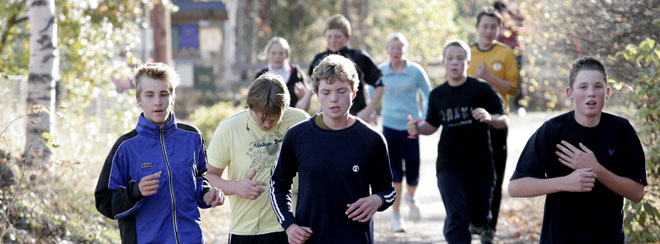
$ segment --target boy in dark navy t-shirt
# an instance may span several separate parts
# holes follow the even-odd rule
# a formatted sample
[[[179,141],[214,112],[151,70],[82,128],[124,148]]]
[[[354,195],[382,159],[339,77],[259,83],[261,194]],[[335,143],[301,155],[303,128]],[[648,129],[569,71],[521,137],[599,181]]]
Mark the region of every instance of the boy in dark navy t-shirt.
[[[574,102],[574,110],[551,119],[543,124],[528,141],[520,157],[515,171],[509,184],[509,192],[512,197],[529,197],[547,195],[540,243],[624,243],[623,220],[623,197],[639,203],[644,195],[644,187],[647,183],[645,172],[645,159],[643,149],[634,129],[626,119],[602,111],[611,89],[607,86],[607,76],[604,66],[596,59],[585,57],[575,61],[570,71],[568,95]]]

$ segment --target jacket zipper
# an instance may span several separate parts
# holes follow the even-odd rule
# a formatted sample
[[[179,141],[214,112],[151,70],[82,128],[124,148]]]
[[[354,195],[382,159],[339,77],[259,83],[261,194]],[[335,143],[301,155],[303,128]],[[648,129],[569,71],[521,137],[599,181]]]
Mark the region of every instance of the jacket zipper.
[[[171,170],[165,146],[163,132],[164,134],[164,129],[161,128],[160,133],[161,145],[165,160],[168,171],[169,185],[170,194],[172,203],[172,208],[173,222],[176,241],[177,244],[180,243],[178,232],[177,220],[176,211],[176,202],[174,196],[172,180],[172,170]]]

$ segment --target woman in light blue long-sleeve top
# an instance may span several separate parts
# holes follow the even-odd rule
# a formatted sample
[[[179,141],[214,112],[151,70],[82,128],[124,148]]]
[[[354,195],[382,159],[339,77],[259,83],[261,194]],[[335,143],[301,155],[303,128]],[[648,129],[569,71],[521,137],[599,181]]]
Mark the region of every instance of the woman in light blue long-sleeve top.
[[[383,75],[383,83],[385,87],[384,101],[382,106],[383,126],[383,134],[387,141],[393,178],[393,183],[397,192],[397,197],[393,206],[392,224],[391,229],[396,232],[403,232],[404,228],[399,210],[401,197],[405,198],[410,210],[408,217],[412,220],[418,220],[420,216],[419,208],[415,202],[414,194],[419,181],[419,175],[420,155],[418,138],[408,138],[407,127],[409,116],[414,120],[421,116],[425,117],[430,89],[430,85],[428,77],[421,65],[406,59],[405,55],[408,42],[404,35],[398,32],[390,35],[387,40],[386,50],[390,58],[389,62],[383,64],[379,67]],[[402,194],[403,186],[402,182],[405,175],[407,183],[407,194]],[[402,165],[405,159],[405,173]],[[420,96],[422,100],[420,105]]]

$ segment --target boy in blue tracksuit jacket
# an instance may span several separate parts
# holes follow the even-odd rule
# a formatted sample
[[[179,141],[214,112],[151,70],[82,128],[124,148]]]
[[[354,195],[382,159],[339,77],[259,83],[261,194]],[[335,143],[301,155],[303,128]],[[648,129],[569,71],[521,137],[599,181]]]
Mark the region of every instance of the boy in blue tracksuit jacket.
[[[95,192],[96,209],[107,218],[118,219],[122,243],[204,243],[201,228],[201,218],[197,207],[206,208],[224,204],[224,194],[216,188],[212,188],[204,177],[206,170],[206,155],[201,133],[195,128],[189,125],[177,123],[172,110],[175,97],[174,90],[179,80],[177,73],[166,65],[161,63],[149,63],[138,68],[134,79],[137,92],[136,98],[138,106],[143,110],[135,130],[120,137],[111,150],[101,171]]]

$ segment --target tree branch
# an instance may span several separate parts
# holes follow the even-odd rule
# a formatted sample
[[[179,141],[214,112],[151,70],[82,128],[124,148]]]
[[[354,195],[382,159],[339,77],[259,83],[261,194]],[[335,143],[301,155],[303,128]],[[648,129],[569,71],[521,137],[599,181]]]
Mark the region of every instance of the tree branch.
[[[16,25],[29,19],[28,18],[27,16],[19,17],[20,12],[21,12],[23,7],[25,4],[25,0],[23,0],[19,5],[18,3],[18,7],[15,13],[8,19],[7,23],[7,27],[2,33],[0,40],[0,47],[4,47],[7,40],[7,37],[9,32],[12,28],[12,27]]]

